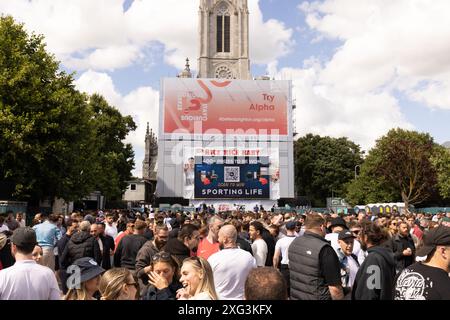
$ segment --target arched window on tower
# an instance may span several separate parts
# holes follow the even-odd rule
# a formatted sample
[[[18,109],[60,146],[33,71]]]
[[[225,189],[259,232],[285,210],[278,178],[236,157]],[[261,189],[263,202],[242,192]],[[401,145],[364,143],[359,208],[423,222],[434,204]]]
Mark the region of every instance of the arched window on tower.
[[[230,40],[231,30],[230,32],[231,23],[230,16],[227,5],[223,2],[219,7],[217,13],[217,31],[216,35],[217,43],[217,52],[224,52],[229,53],[231,47]]]

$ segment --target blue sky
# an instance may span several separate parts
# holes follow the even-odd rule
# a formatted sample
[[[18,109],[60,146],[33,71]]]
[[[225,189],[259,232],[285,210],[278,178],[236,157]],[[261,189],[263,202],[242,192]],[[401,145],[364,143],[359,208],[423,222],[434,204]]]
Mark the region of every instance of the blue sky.
[[[450,11],[450,0],[432,0],[425,5],[419,0],[332,0],[312,1],[290,0],[248,0],[250,9],[252,74],[256,76],[266,74],[277,79],[289,79],[293,81],[293,94],[297,101],[297,131],[302,134],[311,133],[338,137],[347,136],[367,150],[374,145],[375,140],[394,127],[401,127],[430,133],[439,144],[450,140],[450,28],[446,13]],[[0,0],[0,13],[11,15],[24,24],[29,31],[44,34],[50,51],[62,62],[62,68],[76,72],[77,88],[88,93],[99,92],[125,114],[133,116],[139,129],[126,139],[133,144],[136,155],[135,175],[140,176],[143,156],[145,126],[148,121],[156,131],[157,123],[160,78],[175,76],[184,67],[184,58],[189,57],[195,73],[197,66],[197,18],[198,0],[77,0],[57,1]]]

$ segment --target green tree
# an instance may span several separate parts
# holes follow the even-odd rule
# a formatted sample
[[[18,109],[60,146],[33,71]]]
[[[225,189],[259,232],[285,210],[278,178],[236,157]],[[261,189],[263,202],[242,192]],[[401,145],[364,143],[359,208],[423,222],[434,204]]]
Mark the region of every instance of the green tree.
[[[356,179],[354,179],[347,184],[347,192],[345,198],[349,204],[354,205],[382,202],[400,202],[402,198],[398,194],[395,189],[390,186],[382,176],[378,176],[374,174],[374,162],[375,158],[369,153],[362,166],[359,174]]]
[[[38,199],[48,196],[52,197],[56,196],[65,197],[69,199],[80,195],[89,189],[87,185],[75,185],[75,181],[79,174],[75,169],[84,166],[83,162],[90,159],[89,155],[90,115],[86,110],[86,97],[74,89],[72,76],[58,70],[59,66],[54,57],[46,52],[43,37],[34,35],[28,36],[22,25],[15,24],[11,17],[0,17],[0,154],[0,180],[11,182],[15,187],[15,194],[20,197]]]
[[[375,147],[370,151],[366,160],[362,167],[362,175],[348,186],[347,198],[351,203],[355,203],[403,201],[406,206],[419,204],[429,198],[435,191],[437,178],[435,169],[431,161],[436,149],[436,145],[430,135],[401,129],[394,129],[378,140]]]
[[[334,194],[338,196],[344,196],[346,189],[346,184],[354,178],[355,166],[362,164],[362,153],[359,146],[345,138],[340,138],[322,137],[310,134],[297,140],[294,145],[295,167],[295,179],[297,194],[308,196],[312,201],[313,205],[318,206],[324,206],[326,202],[326,198]]]
[[[123,117],[117,109],[109,105],[103,97],[97,94],[90,96],[89,106],[95,116],[92,119],[96,134],[96,150],[98,167],[96,168],[98,172],[96,182],[96,190],[100,191],[109,199],[119,199],[127,186],[126,181],[131,179],[131,171],[134,167],[134,153],[131,144],[124,144],[123,141],[131,130],[135,130],[136,126],[133,120],[130,116]]]
[[[28,35],[21,24],[16,24],[12,17],[0,17],[0,155],[0,183],[14,186],[14,197],[35,203],[42,199],[59,197],[68,200],[77,200],[96,190],[102,191],[109,197],[117,197],[121,191],[125,189],[125,182],[129,177],[134,164],[132,147],[122,142],[130,130],[135,130],[135,125],[130,117],[122,117],[118,111],[107,104],[105,100],[98,95],[90,97],[77,91],[74,86],[73,76],[59,70],[59,65],[54,56],[46,52],[42,36]]]
[[[441,146],[436,146],[436,151],[431,160],[435,169],[437,173],[438,186],[439,192],[442,198],[446,199],[450,199],[450,149],[445,148]]]

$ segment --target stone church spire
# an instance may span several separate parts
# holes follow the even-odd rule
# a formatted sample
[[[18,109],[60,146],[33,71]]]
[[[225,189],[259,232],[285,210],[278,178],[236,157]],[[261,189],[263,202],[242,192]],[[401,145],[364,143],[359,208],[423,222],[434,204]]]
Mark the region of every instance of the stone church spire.
[[[145,156],[143,162],[143,179],[148,180],[156,180],[156,174],[155,169],[157,160],[158,150],[157,140],[156,136],[153,132],[149,127],[149,123],[147,123],[146,133],[145,140]]]
[[[200,39],[199,74],[199,78],[217,78],[238,79],[251,80],[249,53],[249,14],[247,0],[200,0],[199,13],[199,35]]]
[[[178,78],[192,78],[192,74],[190,68],[189,60],[187,57],[186,62],[185,68],[178,76]]]

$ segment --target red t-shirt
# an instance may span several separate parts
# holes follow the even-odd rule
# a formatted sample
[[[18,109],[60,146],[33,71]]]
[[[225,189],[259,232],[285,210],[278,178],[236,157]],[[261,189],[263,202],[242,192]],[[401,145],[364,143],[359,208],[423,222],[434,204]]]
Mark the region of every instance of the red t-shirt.
[[[115,242],[115,248],[117,249],[118,246],[123,237],[124,237],[129,234],[125,232],[121,232],[116,238],[114,242]]]
[[[204,238],[204,239],[200,241],[197,252],[197,256],[203,258],[207,260],[211,255],[219,251],[220,250],[219,243],[210,243],[207,238]]]
[[[413,233],[418,239],[422,240],[423,236],[423,231],[416,225],[415,224]]]

